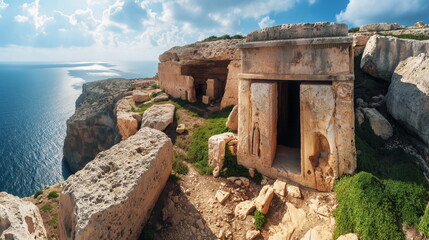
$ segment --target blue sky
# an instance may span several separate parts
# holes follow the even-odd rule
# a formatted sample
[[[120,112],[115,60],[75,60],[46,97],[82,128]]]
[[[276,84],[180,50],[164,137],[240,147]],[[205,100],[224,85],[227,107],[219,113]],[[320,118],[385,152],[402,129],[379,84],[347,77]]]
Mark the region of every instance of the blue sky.
[[[255,0],[67,0],[0,0],[0,61],[121,61],[156,60],[159,54],[173,46],[191,43],[211,35],[236,34],[246,34],[256,29],[273,25],[306,22],[330,21],[347,23],[351,27],[377,22],[396,22],[402,25],[412,25],[417,21],[429,22],[429,0],[423,0]]]

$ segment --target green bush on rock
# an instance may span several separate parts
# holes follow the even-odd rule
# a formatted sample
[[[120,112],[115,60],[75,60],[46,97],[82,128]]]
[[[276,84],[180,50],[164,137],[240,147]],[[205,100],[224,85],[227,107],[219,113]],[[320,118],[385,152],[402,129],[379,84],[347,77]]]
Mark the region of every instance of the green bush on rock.
[[[264,214],[257,210],[255,210],[254,215],[254,225],[256,230],[261,230],[266,221],[266,218]]]

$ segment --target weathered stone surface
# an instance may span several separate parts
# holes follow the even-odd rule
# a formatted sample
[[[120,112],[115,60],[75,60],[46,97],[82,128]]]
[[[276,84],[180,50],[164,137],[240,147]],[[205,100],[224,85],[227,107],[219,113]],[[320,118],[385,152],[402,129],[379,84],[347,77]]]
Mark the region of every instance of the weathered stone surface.
[[[235,217],[236,217],[243,220],[249,215],[253,213],[255,209],[255,205],[254,201],[248,200],[246,201],[244,201],[237,204],[234,211]]]
[[[392,79],[386,98],[387,109],[394,118],[404,123],[407,128],[419,136],[428,147],[429,145],[429,54],[421,54],[416,57],[409,58],[399,64],[394,73]]]
[[[203,96],[202,97],[202,102],[205,104],[210,104],[210,97],[205,95]]]
[[[414,26],[415,27],[419,28],[428,26],[422,21],[418,21],[420,22],[416,22]]]
[[[96,154],[111,147],[121,139],[115,119],[114,109],[117,101],[127,95],[127,89],[132,85],[133,81],[125,79],[110,79],[83,84],[83,91],[76,102],[76,112],[67,121],[67,134],[63,149],[64,157],[71,171],[75,172],[82,168],[97,155]],[[148,84],[152,82],[148,80]]]
[[[163,93],[157,96],[153,99],[153,102],[156,102],[165,101],[169,99],[169,96],[165,93]]]
[[[273,197],[274,195],[274,189],[269,185],[265,185],[261,190],[258,196],[255,200],[255,205],[257,210],[264,214],[267,214],[268,211]]]
[[[172,61],[195,60],[213,60],[240,59],[240,54],[236,46],[238,44],[245,41],[238,39],[234,39],[232,40],[223,40],[208,42],[198,42],[184,46],[180,46],[174,47],[160,55],[159,59],[161,63],[162,62]]]
[[[333,236],[331,235],[333,235],[329,230],[329,229],[324,228],[321,226],[317,226],[307,231],[307,232],[301,240],[331,240]]]
[[[405,39],[401,39],[394,37],[389,37],[374,35],[369,40],[364,51],[360,67],[366,72],[375,77],[390,81],[393,73],[399,62],[404,60],[410,57],[419,55],[421,53],[429,53],[429,41],[422,41]]]
[[[225,126],[234,131],[237,131],[238,129],[238,107],[236,104],[232,110],[229,115]]]
[[[140,116],[137,114],[137,115],[131,111],[131,107],[127,99],[123,98],[125,99],[122,99],[117,102],[115,110],[117,125],[119,132],[120,137],[121,135],[121,140],[125,140],[132,135],[134,135],[138,130],[138,120],[139,118],[141,122]]]
[[[337,240],[359,240],[359,238],[357,234],[353,233],[348,233],[350,234],[343,235],[337,238]]]
[[[231,194],[228,192],[222,190],[218,190],[215,195],[215,199],[222,204],[228,199]]]
[[[282,218],[282,222],[283,226],[280,227],[274,226],[269,230],[274,232],[269,238],[269,240],[273,240],[290,239],[297,230],[301,230],[306,223],[306,219],[307,215],[305,211],[301,208],[296,208],[292,203],[286,202],[286,212]]]
[[[384,31],[395,30],[399,28],[399,25],[396,23],[374,23],[372,24],[368,24],[360,27],[359,31],[363,32],[368,31],[377,31],[375,32]]]
[[[0,240],[21,240],[34,239],[41,240],[48,239],[39,210],[33,203],[23,200],[18,197],[8,194],[4,192],[0,192]]]
[[[137,239],[145,223],[149,218],[151,210],[155,204],[159,195],[167,181],[172,169],[173,154],[171,140],[163,133],[157,130],[143,127],[139,132],[109,149],[98,154],[96,158],[88,164],[82,170],[71,176],[65,181],[62,194],[60,198],[60,217],[59,222],[60,238],[65,240],[94,239]]]
[[[224,93],[221,102],[221,109],[225,108],[225,107],[238,104],[238,91],[239,79],[238,75],[240,71],[241,67],[241,62],[238,60],[232,60],[228,66],[228,72]]]
[[[260,236],[260,234],[261,236],[260,231],[256,230],[248,230],[246,233],[246,240],[253,240]]]
[[[176,132],[180,134],[181,134],[185,131],[186,127],[185,124],[179,124],[176,129]]]
[[[286,192],[287,190],[287,195],[292,197],[300,199],[302,196],[301,192],[299,187],[292,185],[287,185]]]
[[[158,104],[152,106],[146,110],[143,114],[141,127],[148,127],[156,129],[162,131],[166,129],[168,125],[172,123],[173,122],[175,107],[173,104]]]
[[[281,180],[278,179],[274,182],[273,186],[274,192],[280,196],[283,197],[285,196],[287,191],[286,188],[286,182],[285,182]]]
[[[225,145],[230,141],[236,138],[233,133],[227,132],[228,133],[224,133],[216,135],[210,137],[208,141],[208,150],[209,166],[213,166],[222,169],[224,161],[225,155]]]
[[[385,119],[383,115],[382,115],[374,108],[362,108],[362,110],[365,115],[368,119],[371,127],[373,131],[376,135],[381,137],[382,139],[386,140],[393,136],[393,129],[389,122]]]
[[[248,34],[246,38],[246,42],[262,41],[275,40],[287,39],[310,38],[323,37],[348,36],[348,28],[346,24],[341,23],[321,22],[311,23],[290,24],[274,26],[254,31]]]
[[[150,100],[150,96],[149,92],[145,91],[138,90],[134,90],[132,94],[133,98],[134,101],[140,103]]]

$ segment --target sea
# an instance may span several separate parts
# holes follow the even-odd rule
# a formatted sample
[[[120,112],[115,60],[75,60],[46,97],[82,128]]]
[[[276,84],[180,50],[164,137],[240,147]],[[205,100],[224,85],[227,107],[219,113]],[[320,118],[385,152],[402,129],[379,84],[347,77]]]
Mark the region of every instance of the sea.
[[[63,160],[63,146],[66,133],[66,120],[75,112],[75,101],[81,93],[83,83],[110,78],[141,78],[154,76],[157,71],[157,62],[146,61],[148,62],[123,62],[119,63],[105,62],[42,63],[0,63],[0,192],[4,191],[20,197],[30,196],[47,185],[52,185],[64,180],[71,174]]]

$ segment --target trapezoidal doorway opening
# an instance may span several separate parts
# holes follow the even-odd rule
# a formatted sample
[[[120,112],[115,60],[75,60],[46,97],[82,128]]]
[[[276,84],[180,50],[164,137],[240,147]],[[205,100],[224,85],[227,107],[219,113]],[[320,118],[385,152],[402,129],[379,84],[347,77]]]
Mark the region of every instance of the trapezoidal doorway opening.
[[[277,141],[276,156],[273,163],[273,167],[279,169],[295,174],[301,174],[301,137],[300,114],[300,81],[278,81],[278,109],[277,132]]]

